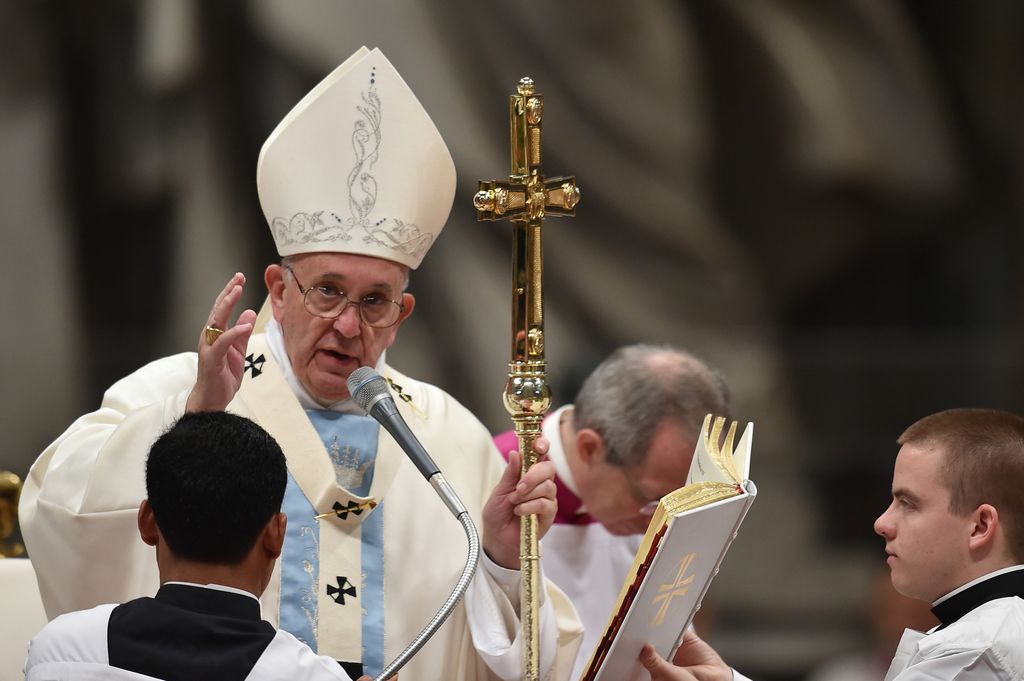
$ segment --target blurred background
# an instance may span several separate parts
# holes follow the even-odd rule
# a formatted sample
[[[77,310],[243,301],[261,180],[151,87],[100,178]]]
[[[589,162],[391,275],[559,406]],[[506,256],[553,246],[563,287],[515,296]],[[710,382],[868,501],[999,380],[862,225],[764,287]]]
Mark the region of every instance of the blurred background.
[[[3,354],[0,467],[24,477],[36,455],[80,414],[97,407],[104,388],[152,358],[193,349],[213,299],[233,271],[248,275],[247,305],[262,304],[262,268],[276,256],[255,192],[255,164],[263,139],[307,90],[361,45],[381,48],[417,94],[450,146],[460,176],[449,225],[411,282],[419,303],[388,358],[398,369],[447,388],[496,432],[509,428],[501,402],[509,350],[510,229],[506,223],[477,223],[471,201],[477,182],[508,173],[507,97],[527,74],[545,97],[545,174],[576,174],[584,196],[575,219],[549,221],[545,231],[547,360],[557,403],[570,402],[581,378],[615,346],[639,340],[685,346],[721,368],[732,387],[736,417],[757,423],[752,473],[761,493],[712,590],[701,629],[734,666],[762,681],[794,681],[837,656],[877,644],[869,609],[883,555],[870,524],[887,503],[896,436],[922,415],[953,406],[988,406],[1024,412],[1024,89],[1024,5],[1013,0],[933,1],[629,0],[503,3],[304,0],[107,0],[102,2],[0,0],[0,350]]]

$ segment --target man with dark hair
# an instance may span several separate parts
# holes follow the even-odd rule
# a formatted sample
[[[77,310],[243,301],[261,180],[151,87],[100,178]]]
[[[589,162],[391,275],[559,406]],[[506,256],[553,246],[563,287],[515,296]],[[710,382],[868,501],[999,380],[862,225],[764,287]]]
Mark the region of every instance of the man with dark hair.
[[[885,549],[894,587],[905,595],[932,603],[932,611],[941,623],[926,634],[906,629],[885,681],[1018,681],[1024,678],[1024,502],[1020,491],[1024,486],[1024,419],[1016,415],[989,409],[953,409],[925,417],[908,428],[897,441],[901,446],[896,459],[890,507],[875,521],[875,531],[885,539]],[[730,679],[732,672],[712,649],[690,634],[674,660],[678,667],[668,664],[648,647],[640,657],[655,681],[708,681]]]
[[[146,465],[147,500],[142,502],[141,517],[152,515],[167,546],[179,558],[210,564],[238,564],[251,549],[255,540],[273,516],[284,516],[280,512],[287,476],[284,458],[275,440],[260,427],[247,419],[220,412],[201,412],[185,415],[153,444]]]
[[[258,598],[267,586],[284,541],[287,519],[280,510],[287,479],[286,461],[276,441],[250,420],[224,412],[187,413],[152,445],[146,467],[146,498],[138,510],[138,529],[144,542],[156,548],[161,586],[156,596],[66,614],[52,621],[32,641],[25,670],[27,681],[89,678],[182,680],[213,679],[220,681],[281,678],[329,681],[351,679],[333,659],[318,656],[306,645],[262,620]]]
[[[543,541],[542,564],[546,575],[572,599],[585,629],[584,640],[571,677],[578,679],[604,629],[659,498],[684,484],[705,415],[729,416],[728,392],[722,378],[702,361],[687,352],[668,346],[638,344],[618,348],[587,377],[573,404],[561,407],[544,420],[543,431],[550,443],[548,457],[555,464],[558,506],[555,522]],[[514,431],[495,437],[499,449],[505,454],[519,447]]]

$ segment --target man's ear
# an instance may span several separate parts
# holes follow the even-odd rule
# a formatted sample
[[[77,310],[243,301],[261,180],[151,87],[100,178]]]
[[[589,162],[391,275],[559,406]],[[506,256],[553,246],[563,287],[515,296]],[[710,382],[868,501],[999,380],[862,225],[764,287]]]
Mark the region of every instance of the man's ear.
[[[988,550],[996,546],[997,535],[1002,531],[997,509],[989,504],[982,504],[972,513],[972,530],[969,540],[969,546],[972,551]]]
[[[398,324],[399,324],[409,317],[412,313],[416,303],[415,296],[411,293],[407,292],[403,292],[402,299],[403,310],[400,316]]]
[[[277,559],[281,554],[285,537],[287,525],[287,517],[285,513],[280,512],[271,517],[264,529],[261,540],[263,549],[268,558],[272,560]]]
[[[283,315],[284,297],[287,283],[286,279],[287,275],[283,267],[278,264],[269,264],[265,270],[264,277],[266,287],[270,298],[273,314],[275,319],[280,323]]]
[[[156,546],[158,542],[159,532],[154,513],[147,499],[141,502],[138,514],[137,522],[140,536],[145,544],[152,546]]]
[[[402,295],[402,301],[403,309],[397,322],[392,326],[387,329],[388,333],[387,340],[385,347],[391,347],[397,336],[397,331],[402,324],[412,313],[416,303],[416,300],[413,294],[405,292]]]
[[[580,460],[588,466],[592,466],[606,459],[606,450],[603,438],[597,431],[589,428],[584,428],[577,431],[576,436],[576,449]]]

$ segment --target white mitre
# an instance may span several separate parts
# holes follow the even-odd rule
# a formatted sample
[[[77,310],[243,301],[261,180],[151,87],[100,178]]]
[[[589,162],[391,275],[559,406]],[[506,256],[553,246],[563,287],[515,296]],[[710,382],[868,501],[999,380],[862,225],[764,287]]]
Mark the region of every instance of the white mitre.
[[[257,183],[260,202],[280,256],[317,252],[340,252],[380,257],[416,269],[445,224],[453,202],[456,178],[453,160],[437,128],[406,83],[380,51],[363,47],[328,75],[289,112],[264,143],[257,166]]]

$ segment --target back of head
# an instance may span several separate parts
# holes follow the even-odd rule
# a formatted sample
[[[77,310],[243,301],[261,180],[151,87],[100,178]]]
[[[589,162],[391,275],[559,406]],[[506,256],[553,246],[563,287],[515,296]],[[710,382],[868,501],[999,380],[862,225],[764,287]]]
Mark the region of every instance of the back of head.
[[[927,416],[907,428],[898,440],[899,445],[934,446],[943,453],[942,476],[951,493],[950,512],[960,516],[968,515],[984,503],[996,507],[1011,552],[1017,562],[1024,562],[1024,495],[1020,491],[1024,485],[1024,418],[1008,412],[988,409],[953,409]]]
[[[225,412],[202,412],[184,415],[153,444],[147,461],[146,480],[148,500],[161,533],[169,549],[180,558],[211,564],[237,564],[245,557],[270,519],[280,511],[287,479],[285,458],[277,442],[261,427],[248,419]]]
[[[601,434],[606,446],[609,463],[632,466],[642,464],[658,426],[666,419],[671,419],[697,438],[705,416],[710,413],[720,416],[730,416],[728,391],[722,377],[706,364],[687,352],[667,346],[637,344],[619,348],[598,366],[586,379],[574,401],[574,424],[577,429],[590,428]]]

